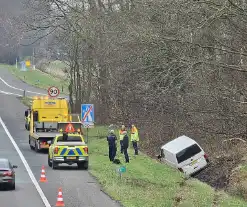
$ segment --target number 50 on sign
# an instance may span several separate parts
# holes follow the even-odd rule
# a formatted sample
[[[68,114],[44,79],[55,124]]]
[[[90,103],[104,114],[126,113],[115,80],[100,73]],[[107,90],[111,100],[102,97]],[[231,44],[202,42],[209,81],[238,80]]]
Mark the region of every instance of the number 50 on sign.
[[[59,89],[57,87],[53,86],[49,88],[48,91],[48,95],[51,97],[57,97],[60,93]]]

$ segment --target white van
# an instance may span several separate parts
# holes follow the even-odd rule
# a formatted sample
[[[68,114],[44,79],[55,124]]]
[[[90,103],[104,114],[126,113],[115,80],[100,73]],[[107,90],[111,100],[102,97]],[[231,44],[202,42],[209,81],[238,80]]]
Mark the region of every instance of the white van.
[[[209,161],[208,157],[198,143],[192,139],[188,137],[183,135],[169,142],[161,147],[161,154],[157,157],[163,162],[174,168],[176,168],[185,173],[186,176],[190,176],[206,167],[208,165]]]

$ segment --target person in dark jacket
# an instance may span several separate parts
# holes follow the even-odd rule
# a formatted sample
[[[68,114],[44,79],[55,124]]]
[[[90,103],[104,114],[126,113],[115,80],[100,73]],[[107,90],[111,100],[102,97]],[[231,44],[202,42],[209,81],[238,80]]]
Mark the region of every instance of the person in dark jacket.
[[[117,138],[115,134],[114,135],[114,130],[112,130],[111,129],[110,134],[107,138],[109,149],[109,157],[110,161],[114,161],[116,154],[117,149],[116,146],[116,142]]]
[[[126,131],[125,130],[122,144],[123,151],[125,158],[126,163],[129,163],[128,149],[129,145],[129,138]]]

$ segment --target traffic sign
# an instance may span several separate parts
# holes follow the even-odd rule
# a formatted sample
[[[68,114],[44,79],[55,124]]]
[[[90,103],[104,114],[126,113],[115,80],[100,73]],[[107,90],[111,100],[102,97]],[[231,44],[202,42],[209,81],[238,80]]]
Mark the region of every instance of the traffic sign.
[[[31,65],[31,63],[28,59],[25,63],[26,67],[30,67]]]
[[[122,166],[117,170],[121,173],[125,173],[126,171],[126,167],[124,166]]]
[[[83,127],[86,128],[94,128],[94,123],[93,122],[91,123],[85,123],[87,124],[83,123]]]
[[[21,66],[21,71],[27,71],[27,70],[26,66],[25,61],[21,61],[23,62],[20,62]]]
[[[60,93],[59,89],[57,87],[53,86],[48,89],[48,94],[49,96],[55,98],[53,97],[57,97]]]
[[[126,173],[126,167],[125,166],[121,166],[121,167],[116,169],[117,173],[121,176],[119,177],[122,178],[122,174],[125,173]]]
[[[66,126],[65,131],[65,132],[70,133],[76,132],[75,131],[75,130],[72,124],[70,123]]]
[[[90,128],[94,127],[94,121],[95,123],[94,116],[94,105],[92,104],[82,104],[81,107],[81,120],[84,128]]]

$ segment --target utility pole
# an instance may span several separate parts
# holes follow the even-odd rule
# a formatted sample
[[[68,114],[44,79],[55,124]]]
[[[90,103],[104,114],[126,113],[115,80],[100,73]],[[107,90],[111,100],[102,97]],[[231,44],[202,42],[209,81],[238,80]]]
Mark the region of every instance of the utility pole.
[[[32,64],[34,70],[35,68],[35,48],[33,47],[32,61]]]

